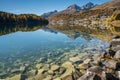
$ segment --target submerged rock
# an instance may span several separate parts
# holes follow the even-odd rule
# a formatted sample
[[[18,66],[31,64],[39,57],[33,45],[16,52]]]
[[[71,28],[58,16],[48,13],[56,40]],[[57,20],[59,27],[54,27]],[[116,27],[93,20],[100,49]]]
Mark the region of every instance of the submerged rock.
[[[0,73],[0,77],[3,78],[7,76],[9,74],[5,72],[1,72],[3,73]]]
[[[60,67],[59,74],[62,75],[66,70],[66,68],[62,67]]]
[[[36,80],[43,80],[46,76],[42,74],[38,74],[33,78]]]
[[[34,79],[37,80],[43,80],[46,76],[43,74],[47,71],[44,69],[39,69],[37,75],[34,76]]]
[[[21,72],[24,73],[26,72],[26,68],[28,67],[24,66],[21,66],[20,69]]]
[[[66,68],[66,70],[60,77],[61,79],[66,80],[75,80],[80,77],[81,74],[75,69],[74,65],[70,62],[66,62],[62,64],[62,67]]]
[[[50,70],[48,70],[48,74],[50,75],[54,75],[54,71]]]
[[[62,80],[59,78],[54,78],[56,79],[52,79],[55,80]]]
[[[66,69],[65,73],[61,75],[61,78],[63,78],[67,76],[73,74],[71,73],[75,72],[75,70],[74,65],[70,62],[66,62],[62,64],[62,67],[66,68]]]
[[[42,69],[47,70],[51,69],[50,68],[50,65],[48,64],[44,64],[46,65],[43,65]]]
[[[90,62],[91,66],[102,66],[102,62],[98,60],[93,60],[95,61]]]
[[[52,80],[52,76],[48,75],[47,77],[42,80]]]
[[[28,74],[26,75],[30,76],[34,76],[39,72],[36,70],[32,70],[26,73]]]
[[[41,64],[36,64],[36,68],[38,69],[42,68],[43,65]]]
[[[4,79],[7,80],[25,80],[27,78],[26,75],[25,75],[20,74],[16,75],[10,78]]]
[[[80,69],[84,69],[85,70],[89,68],[90,66],[90,64],[87,64],[83,63],[78,65]]]
[[[43,74],[48,70],[43,69],[39,69],[38,72],[38,74]]]
[[[85,64],[87,64],[91,62],[93,60],[89,59],[87,59],[82,62]]]
[[[15,69],[11,70],[12,75],[13,73],[16,74],[21,72],[20,69]]]
[[[83,62],[83,60],[78,56],[76,57],[69,58],[70,61],[74,63],[78,63],[79,64]]]
[[[61,68],[57,65],[52,65],[50,69],[53,71],[57,71]]]

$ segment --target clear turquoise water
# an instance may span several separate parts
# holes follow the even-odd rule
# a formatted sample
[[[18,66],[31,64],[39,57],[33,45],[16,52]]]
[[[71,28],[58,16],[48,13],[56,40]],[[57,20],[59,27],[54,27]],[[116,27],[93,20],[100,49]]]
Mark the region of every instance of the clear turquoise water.
[[[68,51],[77,49],[84,50],[82,49],[87,48],[98,49],[102,51],[108,47],[109,45],[109,43],[107,42],[105,42],[94,37],[91,37],[89,34],[85,33],[86,34],[76,32],[74,33],[68,31],[66,32],[70,34],[69,35],[62,32],[58,31],[54,29],[47,28],[48,26],[45,27],[45,28],[34,30],[36,31],[31,31],[25,32],[19,31],[12,33],[0,36],[0,64],[1,62],[0,69],[0,73],[5,72],[9,69],[14,69],[12,68],[18,67],[24,64],[25,63],[34,64],[34,62],[37,58],[38,59],[42,57],[45,57],[47,61],[47,58],[49,58],[53,59],[60,56],[61,55],[65,53],[63,52],[70,52]],[[23,63],[23,64],[20,65],[20,64],[17,65],[16,61]],[[58,53],[61,53],[57,55],[54,55]],[[43,63],[46,63],[46,61],[43,61]],[[15,65],[16,62],[16,67]],[[51,56],[50,54],[51,52]]]

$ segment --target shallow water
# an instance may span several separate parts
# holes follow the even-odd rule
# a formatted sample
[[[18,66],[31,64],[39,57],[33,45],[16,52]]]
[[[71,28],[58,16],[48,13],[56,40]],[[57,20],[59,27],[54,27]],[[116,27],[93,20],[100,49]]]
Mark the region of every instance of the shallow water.
[[[5,31],[1,30],[0,43],[0,73],[6,72],[5,73],[9,72],[13,69],[19,69],[21,65],[28,64],[32,65],[33,68],[34,66],[34,64],[40,63],[47,64],[45,63],[49,64],[50,63],[59,64],[63,63],[66,59],[64,59],[64,56],[61,60],[61,62],[57,62],[57,58],[58,60],[60,56],[64,55],[64,53],[69,52],[72,50],[74,51],[78,50],[77,54],[84,53],[85,51],[90,53],[90,49],[92,52],[97,53],[95,52],[101,53],[106,49],[108,48],[109,44],[109,42],[105,41],[103,41],[97,38],[92,36],[88,33],[82,32],[78,32],[74,30],[57,30],[48,26],[40,27],[34,27],[31,29],[29,29],[27,28],[18,30],[20,29],[18,27],[13,29],[10,28],[9,30],[4,29]],[[2,35],[3,32],[7,32],[6,31],[9,31],[9,33],[4,33],[4,35]],[[3,78],[3,76],[0,76],[0,78]],[[85,50],[85,49],[89,49],[89,50]],[[33,29],[34,28],[36,29]],[[43,60],[40,60],[41,59]],[[52,61],[49,61],[50,60]]]

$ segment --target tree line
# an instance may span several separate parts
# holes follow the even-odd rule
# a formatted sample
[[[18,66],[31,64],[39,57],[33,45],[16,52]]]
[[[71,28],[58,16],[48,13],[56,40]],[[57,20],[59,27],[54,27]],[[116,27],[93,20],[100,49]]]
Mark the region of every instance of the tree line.
[[[17,25],[20,24],[18,25],[23,24],[48,24],[48,20],[45,19],[41,17],[34,14],[22,14],[18,15],[10,13],[0,11],[0,25],[15,25],[13,24]]]

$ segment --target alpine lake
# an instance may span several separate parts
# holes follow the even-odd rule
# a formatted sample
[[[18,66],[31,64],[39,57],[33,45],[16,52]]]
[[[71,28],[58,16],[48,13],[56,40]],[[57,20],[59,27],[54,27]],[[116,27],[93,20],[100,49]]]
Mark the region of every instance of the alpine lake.
[[[48,74],[48,72],[47,71],[51,68],[49,67],[53,66],[57,69],[58,67],[56,66],[60,66],[59,67],[64,63],[68,61],[72,62],[74,66],[75,65],[76,66],[81,62],[77,61],[77,56],[91,54],[101,54],[103,53],[108,49],[111,38],[112,38],[113,32],[117,34],[119,34],[120,33],[120,29],[116,29],[115,27],[111,29],[108,29],[104,26],[106,25],[99,26],[101,25],[94,25],[92,28],[88,26],[78,26],[58,25],[23,25],[25,26],[18,25],[16,26],[2,26],[0,29],[0,79],[3,79],[14,76],[14,75],[23,73],[30,76],[33,76],[32,72],[33,73],[35,73],[35,70],[37,70],[45,68],[45,70],[43,74],[47,76]],[[59,75],[55,75],[52,77],[56,77]],[[72,58],[75,57],[76,57],[76,59]],[[31,74],[29,73],[31,70]]]

